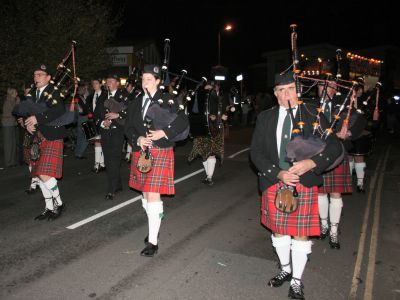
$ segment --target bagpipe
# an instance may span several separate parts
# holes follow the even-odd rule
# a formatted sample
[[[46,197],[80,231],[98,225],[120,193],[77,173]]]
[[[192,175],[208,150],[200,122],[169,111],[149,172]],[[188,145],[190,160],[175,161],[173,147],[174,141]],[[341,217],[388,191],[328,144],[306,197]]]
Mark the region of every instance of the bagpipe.
[[[108,99],[104,100],[104,106],[107,114],[108,113],[110,112],[115,113],[120,113],[128,108],[129,100],[129,95],[124,95],[122,92],[117,100],[115,97],[111,96],[111,92],[108,88]],[[119,125],[124,126],[125,122],[125,119],[115,118],[117,119],[114,119]]]
[[[182,70],[175,83],[172,87],[172,92],[170,93],[166,91],[166,85],[169,74],[177,75],[169,71],[170,41],[169,39],[164,39],[164,55],[163,64],[161,68],[161,75],[159,88],[161,92],[161,95],[159,99],[153,99],[147,90],[145,92],[151,101],[148,109],[146,115],[152,122],[152,128],[159,130],[168,126],[181,114],[186,114],[187,112],[186,108],[188,101],[191,101],[200,87],[204,85],[207,80],[204,76],[200,82],[187,78],[187,70]],[[181,95],[183,100],[179,103],[178,99],[181,92],[184,79],[188,79],[197,83],[197,84],[194,90],[188,90],[185,95]],[[173,142],[184,140],[188,137],[190,129],[189,125],[185,130],[172,139]]]
[[[312,134],[305,135],[304,132],[303,109],[307,109],[304,103],[301,99],[302,94],[300,78],[304,78],[306,77],[300,75],[299,62],[298,56],[296,24],[292,24],[290,27],[292,31],[291,36],[292,64],[297,96],[298,98],[298,109],[297,113],[299,121],[296,124],[292,109],[289,101],[289,107],[291,119],[292,119],[293,127],[291,139],[286,147],[286,151],[287,155],[286,160],[292,164],[299,161],[310,158],[324,151],[327,145],[326,140],[332,132],[333,125],[324,130],[321,126],[320,121],[320,115],[322,111],[323,99],[321,96],[320,106],[317,110],[317,114],[313,126],[313,130]],[[343,160],[344,154],[344,150],[343,153],[328,169],[332,169],[338,165]],[[327,88],[327,82],[323,88]],[[322,93],[326,96],[326,90]],[[306,78],[310,79],[315,80],[312,78]]]
[[[46,124],[49,126],[63,126],[74,122],[75,118],[75,108],[74,110],[75,99],[78,83],[81,80],[76,76],[75,57],[75,52],[76,42],[72,40],[72,44],[66,55],[58,65],[56,74],[52,78],[49,85],[43,93],[43,97],[44,101],[38,101],[39,99],[34,100],[31,94],[31,92],[36,90],[34,84],[31,85],[31,89],[26,96],[26,100],[22,101],[14,108],[13,113],[16,117],[26,118],[33,115],[43,113],[59,102],[57,101],[63,101],[65,108],[65,113],[58,118]],[[72,90],[72,99],[70,104],[66,103],[67,98],[71,93]],[[67,64],[71,64],[73,67],[67,67]]]

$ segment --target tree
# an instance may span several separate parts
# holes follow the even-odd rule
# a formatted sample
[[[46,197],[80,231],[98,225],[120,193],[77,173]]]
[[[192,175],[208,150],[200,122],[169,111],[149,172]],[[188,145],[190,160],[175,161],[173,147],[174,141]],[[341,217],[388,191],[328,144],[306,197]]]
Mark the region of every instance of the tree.
[[[1,44],[0,49],[0,90],[4,91],[9,86],[14,86],[20,89],[23,83],[31,83],[33,68],[37,65],[43,63],[55,69],[70,47],[72,40],[77,41],[76,57],[77,75],[82,78],[88,79],[110,66],[111,62],[109,57],[105,51],[106,46],[114,39],[115,32],[120,20],[120,15],[111,9],[111,0],[100,1],[86,0],[44,0],[40,1],[28,0],[5,0],[0,9],[2,17],[0,21],[1,28],[0,35]]]

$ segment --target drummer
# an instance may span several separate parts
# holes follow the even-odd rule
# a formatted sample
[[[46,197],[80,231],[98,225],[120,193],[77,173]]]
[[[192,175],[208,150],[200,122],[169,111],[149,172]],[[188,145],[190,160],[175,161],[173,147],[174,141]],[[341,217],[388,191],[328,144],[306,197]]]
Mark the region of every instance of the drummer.
[[[102,85],[102,81],[100,78],[92,79],[91,84],[93,89],[93,93],[88,96],[87,100],[89,111],[88,115],[89,119],[94,119],[94,113],[97,107],[97,104],[104,101],[107,97],[107,93],[103,90]],[[101,142],[101,138],[100,134],[97,136],[90,140],[94,143],[95,161],[93,169],[93,172],[97,174],[98,173],[105,170],[104,157]]]

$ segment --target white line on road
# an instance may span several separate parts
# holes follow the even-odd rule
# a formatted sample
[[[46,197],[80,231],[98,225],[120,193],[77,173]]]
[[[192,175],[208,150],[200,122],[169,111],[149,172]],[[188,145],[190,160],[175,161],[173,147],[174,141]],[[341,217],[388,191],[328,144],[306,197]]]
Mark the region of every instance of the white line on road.
[[[229,158],[233,158],[242,153],[249,150],[251,148],[246,148],[244,149],[239,151],[235,153],[228,157]]]
[[[359,278],[360,276],[362,262],[364,254],[365,243],[369,218],[371,204],[373,193],[375,189],[376,180],[380,172],[380,168],[384,158],[381,157],[378,162],[376,167],[375,174],[372,176],[368,194],[367,203],[364,214],[363,223],[361,229],[361,233],[359,241],[356,261],[353,274],[351,289],[349,295],[349,299],[354,299],[356,298],[358,286],[360,282]]]
[[[104,216],[119,209],[135,202],[142,198],[140,197],[142,196],[137,196],[133,198],[119,204],[106,210],[87,218],[83,220],[66,227],[68,229],[75,229],[86,224]],[[204,172],[204,169],[199,169],[178,179],[177,178],[174,182],[175,184],[190,178],[200,173]],[[236,156],[241,153],[249,150],[249,148],[245,148],[245,149],[239,151],[235,153],[228,157],[228,158],[232,158]]]
[[[373,289],[373,285],[375,273],[376,257],[377,252],[378,236],[380,218],[381,198],[382,187],[383,183],[384,171],[386,168],[387,161],[389,155],[390,145],[386,153],[383,164],[382,171],[380,174],[380,176],[377,187],[376,198],[374,210],[373,223],[371,234],[371,239],[369,253],[368,258],[369,256],[368,264],[364,295],[364,300],[369,300],[373,299],[372,295]]]

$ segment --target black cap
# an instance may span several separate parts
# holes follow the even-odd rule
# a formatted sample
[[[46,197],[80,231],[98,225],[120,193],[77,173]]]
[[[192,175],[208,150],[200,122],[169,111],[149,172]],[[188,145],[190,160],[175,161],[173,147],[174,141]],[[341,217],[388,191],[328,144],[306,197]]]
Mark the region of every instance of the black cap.
[[[143,71],[143,75],[145,73],[149,73],[154,75],[156,77],[160,77],[161,75],[161,70],[159,66],[151,64],[146,64],[148,65],[144,65]]]
[[[106,78],[107,79],[114,79],[118,81],[120,81],[120,76],[118,74],[114,73],[109,73]]]
[[[52,72],[47,65],[44,64],[40,64],[36,66],[35,65],[34,72],[37,71],[42,71],[46,73],[48,75],[52,75]]]
[[[282,85],[290,84],[291,83],[295,82],[294,74],[293,71],[289,71],[283,74],[281,73],[275,74],[275,86]]]

